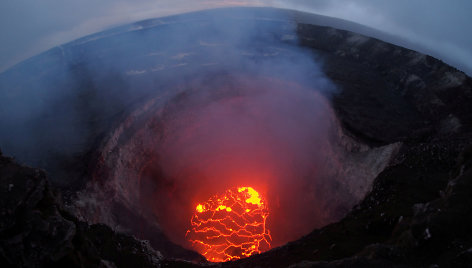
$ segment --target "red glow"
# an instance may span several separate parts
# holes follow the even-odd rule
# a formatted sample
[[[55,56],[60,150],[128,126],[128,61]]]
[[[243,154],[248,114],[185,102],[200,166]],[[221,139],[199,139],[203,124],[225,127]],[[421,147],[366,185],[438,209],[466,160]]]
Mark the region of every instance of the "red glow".
[[[266,227],[266,220],[269,215],[269,211],[265,202],[256,190],[251,187],[240,187],[230,189],[220,196],[216,195],[212,197],[206,202],[196,206],[195,213],[191,220],[191,228],[186,232],[186,237],[198,251],[210,261],[215,262],[220,262],[243,258],[266,251],[270,248],[271,237],[269,231]]]

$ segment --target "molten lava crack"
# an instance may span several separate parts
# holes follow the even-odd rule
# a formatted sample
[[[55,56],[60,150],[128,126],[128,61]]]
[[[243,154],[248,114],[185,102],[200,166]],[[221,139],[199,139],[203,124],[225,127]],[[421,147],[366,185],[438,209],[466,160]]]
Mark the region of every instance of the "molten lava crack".
[[[215,262],[220,262],[243,258],[266,251],[270,248],[271,235],[269,231],[266,227],[266,220],[269,214],[267,205],[258,192],[251,187],[240,187],[227,190],[224,195],[216,195],[211,197],[206,203],[196,205],[195,214],[192,216],[190,229],[186,232],[186,238],[193,244],[194,248],[210,261]]]

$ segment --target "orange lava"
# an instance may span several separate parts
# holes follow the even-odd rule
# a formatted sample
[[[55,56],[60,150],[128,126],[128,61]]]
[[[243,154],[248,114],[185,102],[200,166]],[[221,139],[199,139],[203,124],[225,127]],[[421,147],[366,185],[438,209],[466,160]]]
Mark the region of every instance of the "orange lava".
[[[221,196],[216,195],[210,198],[207,202],[196,205],[195,212],[191,220],[191,226],[186,234],[186,238],[191,242],[195,249],[203,255],[208,260],[212,262],[221,262],[243,258],[266,251],[270,249],[271,236],[269,231],[266,227],[266,220],[269,214],[267,205],[258,192],[251,187],[230,188]]]

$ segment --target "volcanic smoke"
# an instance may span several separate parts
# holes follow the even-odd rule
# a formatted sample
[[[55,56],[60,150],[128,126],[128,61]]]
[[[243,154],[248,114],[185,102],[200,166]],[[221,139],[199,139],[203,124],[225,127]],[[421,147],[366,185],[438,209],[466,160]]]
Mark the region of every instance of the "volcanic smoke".
[[[317,92],[293,83],[269,77],[233,76],[220,77],[216,84],[196,84],[195,90],[188,90],[173,100],[160,112],[157,127],[150,130],[152,139],[157,144],[145,146],[152,149],[155,156],[143,169],[140,175],[142,188],[143,205],[152,204],[153,212],[159,220],[159,224],[172,241],[198,251],[210,260],[221,261],[232,258],[240,258],[263,251],[295,239],[326,222],[325,217],[321,212],[323,203],[319,200],[318,185],[323,183],[321,159],[331,154],[327,138],[332,115],[325,99]],[[213,249],[213,239],[204,238],[216,236],[215,231],[229,236],[232,228],[238,234],[239,227],[227,225],[208,233],[200,229],[200,221],[219,220],[227,216],[241,226],[259,224],[260,228],[270,230],[271,239],[267,238],[268,232],[260,230],[251,231],[251,236],[257,233],[259,243],[252,249],[239,246],[239,254],[231,247],[221,256],[227,242],[216,239],[221,248]],[[258,204],[244,202],[235,207],[230,204],[252,193],[262,200],[258,210],[254,211]],[[236,219],[238,215],[249,218],[244,223]],[[249,191],[227,190],[243,186]],[[184,217],[175,217],[176,211],[183,213]],[[234,241],[242,238],[235,238],[228,243],[239,244]]]
[[[187,249],[195,249],[211,261],[233,260],[260,253],[294,240],[345,215],[370,189],[371,182],[384,167],[393,150],[372,150],[345,135],[330,104],[330,97],[338,90],[323,71],[322,57],[298,41],[298,24],[279,11],[262,15],[243,12],[243,16],[217,12],[218,16],[209,18],[204,14],[195,14],[197,23],[178,23],[180,18],[163,19],[167,23],[145,24],[143,31],[133,30],[128,34],[117,34],[112,38],[86,39],[90,47],[72,43],[59,58],[51,58],[51,63],[66,61],[71,65],[57,74],[51,71],[33,91],[18,92],[6,100],[25,99],[26,110],[7,105],[10,117],[6,121],[11,130],[6,139],[27,159],[40,159],[59,171],[63,170],[75,174],[77,185],[87,182],[74,203],[81,218],[94,223],[105,223],[133,233],[140,239],[151,240],[155,248],[182,256],[174,246],[163,246],[168,240]],[[73,165],[77,172],[69,171],[69,163],[75,163],[76,156],[91,154],[90,176],[83,174],[82,165]],[[45,103],[37,101],[37,91],[44,97]],[[23,137],[14,137],[16,133],[29,133]],[[124,52],[120,57],[112,56]]]
[[[343,180],[326,175],[327,171],[339,171],[342,166],[336,155],[337,122],[329,103],[329,97],[334,88],[310,52],[297,45],[295,24],[287,24],[279,30],[279,25],[262,20],[256,24],[237,19],[229,25],[216,25],[191,35],[206,40],[225,40],[225,44],[216,46],[200,45],[195,58],[190,54],[181,60],[190,64],[178,72],[169,71],[165,79],[154,85],[160,91],[155,96],[124,121],[123,132],[117,129],[104,150],[103,163],[94,173],[101,180],[106,180],[119,196],[120,205],[138,212],[151,223],[155,223],[169,240],[188,249],[195,249],[211,261],[220,261],[240,258],[259,253],[297,239],[317,227],[323,226],[345,212],[344,203],[350,203],[351,197]],[[231,199],[251,192],[238,190],[242,185],[257,192],[262,204],[255,210],[257,204],[242,202],[240,211],[229,204],[217,201],[225,196]],[[227,216],[240,226],[214,228],[218,233],[208,233],[200,228],[200,220],[221,219]],[[225,59],[221,65],[209,65],[204,69],[190,67],[208,61],[208,57],[216,60]],[[179,41],[186,47],[187,43],[178,40],[166,40],[173,54],[185,51],[174,45]],[[99,217],[112,225],[116,219],[105,210]],[[243,231],[250,231],[246,235],[255,237],[258,243],[241,242]],[[260,226],[256,230],[241,228],[246,225],[250,227]],[[247,222],[238,221],[238,216],[247,217]],[[130,223],[135,228],[142,232],[138,224]],[[209,238],[219,236],[215,243]],[[236,230],[231,237],[229,229]],[[230,235],[230,239],[222,239],[225,235]],[[117,151],[107,149],[116,146]]]

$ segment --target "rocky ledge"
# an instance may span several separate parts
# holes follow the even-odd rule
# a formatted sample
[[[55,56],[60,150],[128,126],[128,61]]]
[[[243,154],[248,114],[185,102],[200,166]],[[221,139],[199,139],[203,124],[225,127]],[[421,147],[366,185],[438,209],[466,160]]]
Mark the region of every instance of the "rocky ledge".
[[[233,262],[223,263],[216,266],[255,267],[376,267],[380,265],[391,267],[469,267],[472,262],[472,178],[472,147],[468,137],[457,138],[409,146],[405,146],[396,159],[396,163],[382,172],[376,180],[372,192],[349,215],[339,222],[314,231],[301,239],[257,256]],[[99,224],[90,225],[80,221],[64,206],[59,193],[50,187],[44,171],[19,165],[13,159],[0,155],[0,263],[6,264],[1,267],[42,267],[46,266],[97,267],[174,267],[208,265],[168,259],[150,246],[148,242],[139,240],[131,236],[116,232],[108,226]]]
[[[107,226],[99,224],[89,225],[79,220],[65,208],[61,200],[60,194],[52,189],[47,181],[45,172],[39,169],[21,166],[15,163],[13,159],[4,156],[0,155],[0,262],[2,267],[128,267],[132,266],[141,267],[159,267],[162,259],[162,255],[150,247],[149,242],[138,240],[131,236],[118,233]]]

